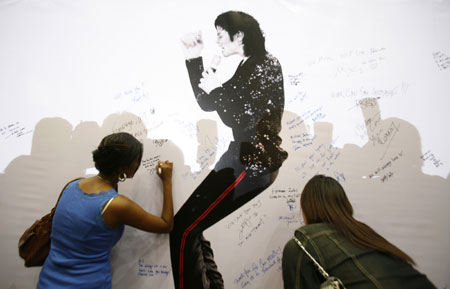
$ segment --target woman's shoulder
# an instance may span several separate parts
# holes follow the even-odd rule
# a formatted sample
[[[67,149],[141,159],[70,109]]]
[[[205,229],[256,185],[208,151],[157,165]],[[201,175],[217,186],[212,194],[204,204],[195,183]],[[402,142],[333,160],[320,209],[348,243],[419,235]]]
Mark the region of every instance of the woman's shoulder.
[[[283,248],[283,257],[284,259],[289,257],[289,258],[298,254],[301,250],[300,248],[294,240],[295,239],[291,238],[285,244]]]
[[[305,225],[297,229],[294,233],[292,237],[296,236],[297,240],[294,240],[294,238],[289,239],[286,243],[283,250],[283,258],[294,258],[291,256],[298,256],[298,254],[303,252],[297,242],[299,241],[303,246],[308,247],[309,242],[316,243],[315,247],[322,242],[317,243],[316,237],[325,234],[334,233],[335,231],[331,225],[324,223],[318,223],[314,224]]]

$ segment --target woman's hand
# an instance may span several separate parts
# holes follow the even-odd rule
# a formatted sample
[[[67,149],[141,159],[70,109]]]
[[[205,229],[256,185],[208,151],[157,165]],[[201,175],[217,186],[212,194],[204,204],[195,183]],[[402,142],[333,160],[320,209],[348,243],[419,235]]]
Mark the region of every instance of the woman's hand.
[[[166,160],[165,162],[158,161],[158,163],[156,166],[156,171],[158,175],[164,183],[164,182],[172,179],[172,175],[173,163]]]
[[[201,31],[197,31],[199,32],[194,32],[184,35],[181,39],[183,50],[185,56],[187,60],[195,58],[200,57],[201,53],[203,49],[203,43]]]
[[[161,233],[168,233],[173,229],[174,215],[172,193],[172,173],[173,163],[168,161],[163,162],[159,161],[156,167],[156,172],[163,182],[163,205],[161,217],[159,217],[148,212],[135,202],[123,195],[119,195],[113,199],[108,208],[103,214],[103,217],[107,225],[114,228],[122,224],[128,225],[148,232]]]
[[[219,79],[216,75],[217,74],[213,72],[211,68],[209,68],[202,73],[202,77],[198,86],[208,94],[213,90],[218,87],[222,85]]]

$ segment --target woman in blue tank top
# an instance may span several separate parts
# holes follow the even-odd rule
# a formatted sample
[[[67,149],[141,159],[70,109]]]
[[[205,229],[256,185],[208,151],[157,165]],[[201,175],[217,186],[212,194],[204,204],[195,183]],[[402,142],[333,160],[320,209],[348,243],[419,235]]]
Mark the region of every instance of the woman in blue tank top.
[[[111,274],[110,253],[112,248],[122,236],[125,224],[148,232],[161,233],[169,233],[173,228],[172,175],[172,162],[158,162],[156,170],[162,181],[164,198],[161,217],[150,214],[137,204],[125,196],[117,194],[117,186],[118,182],[134,176],[140,164],[143,152],[143,145],[130,134],[121,132],[109,135],[104,138],[93,153],[93,159],[100,174],[93,177],[76,180],[68,184],[59,201],[54,216],[51,237],[51,249],[40,273],[37,289],[47,288],[56,289],[60,288],[95,289],[111,288]]]

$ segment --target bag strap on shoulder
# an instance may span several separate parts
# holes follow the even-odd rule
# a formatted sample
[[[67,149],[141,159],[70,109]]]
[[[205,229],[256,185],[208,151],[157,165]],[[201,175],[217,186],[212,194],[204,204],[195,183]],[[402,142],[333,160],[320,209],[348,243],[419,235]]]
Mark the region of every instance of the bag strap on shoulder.
[[[80,179],[82,179],[82,177],[77,177],[79,178],[76,178],[72,180],[67,183],[66,184],[62,189],[55,205],[55,209],[64,191],[70,183],[71,183]]]
[[[330,284],[334,287],[331,288],[346,288],[342,282],[339,278],[331,276],[327,273],[324,269],[313,257],[306,249],[297,237],[294,234],[293,239],[298,245],[312,261],[318,270],[323,276],[327,282],[332,282],[328,284]],[[324,287],[322,287],[323,283],[320,288],[330,288],[328,285]]]
[[[312,261],[324,278],[327,279],[329,278],[329,275],[324,269],[313,257],[306,249],[300,241],[295,235],[293,238],[293,239],[297,244],[305,253]]]

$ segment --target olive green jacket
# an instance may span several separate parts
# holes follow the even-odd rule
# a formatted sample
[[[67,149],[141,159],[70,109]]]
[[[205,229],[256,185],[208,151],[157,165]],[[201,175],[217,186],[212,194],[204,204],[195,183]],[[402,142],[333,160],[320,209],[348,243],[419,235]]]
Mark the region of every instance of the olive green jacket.
[[[372,249],[357,247],[335,231],[331,225],[323,223],[305,225],[295,231],[295,236],[300,240],[307,250],[321,265],[330,275],[340,278],[347,289],[399,289],[403,288],[414,289],[437,289],[428,279],[409,264],[399,259]],[[282,263],[284,289],[318,289],[324,279],[310,259],[294,241],[290,239],[284,247]]]

